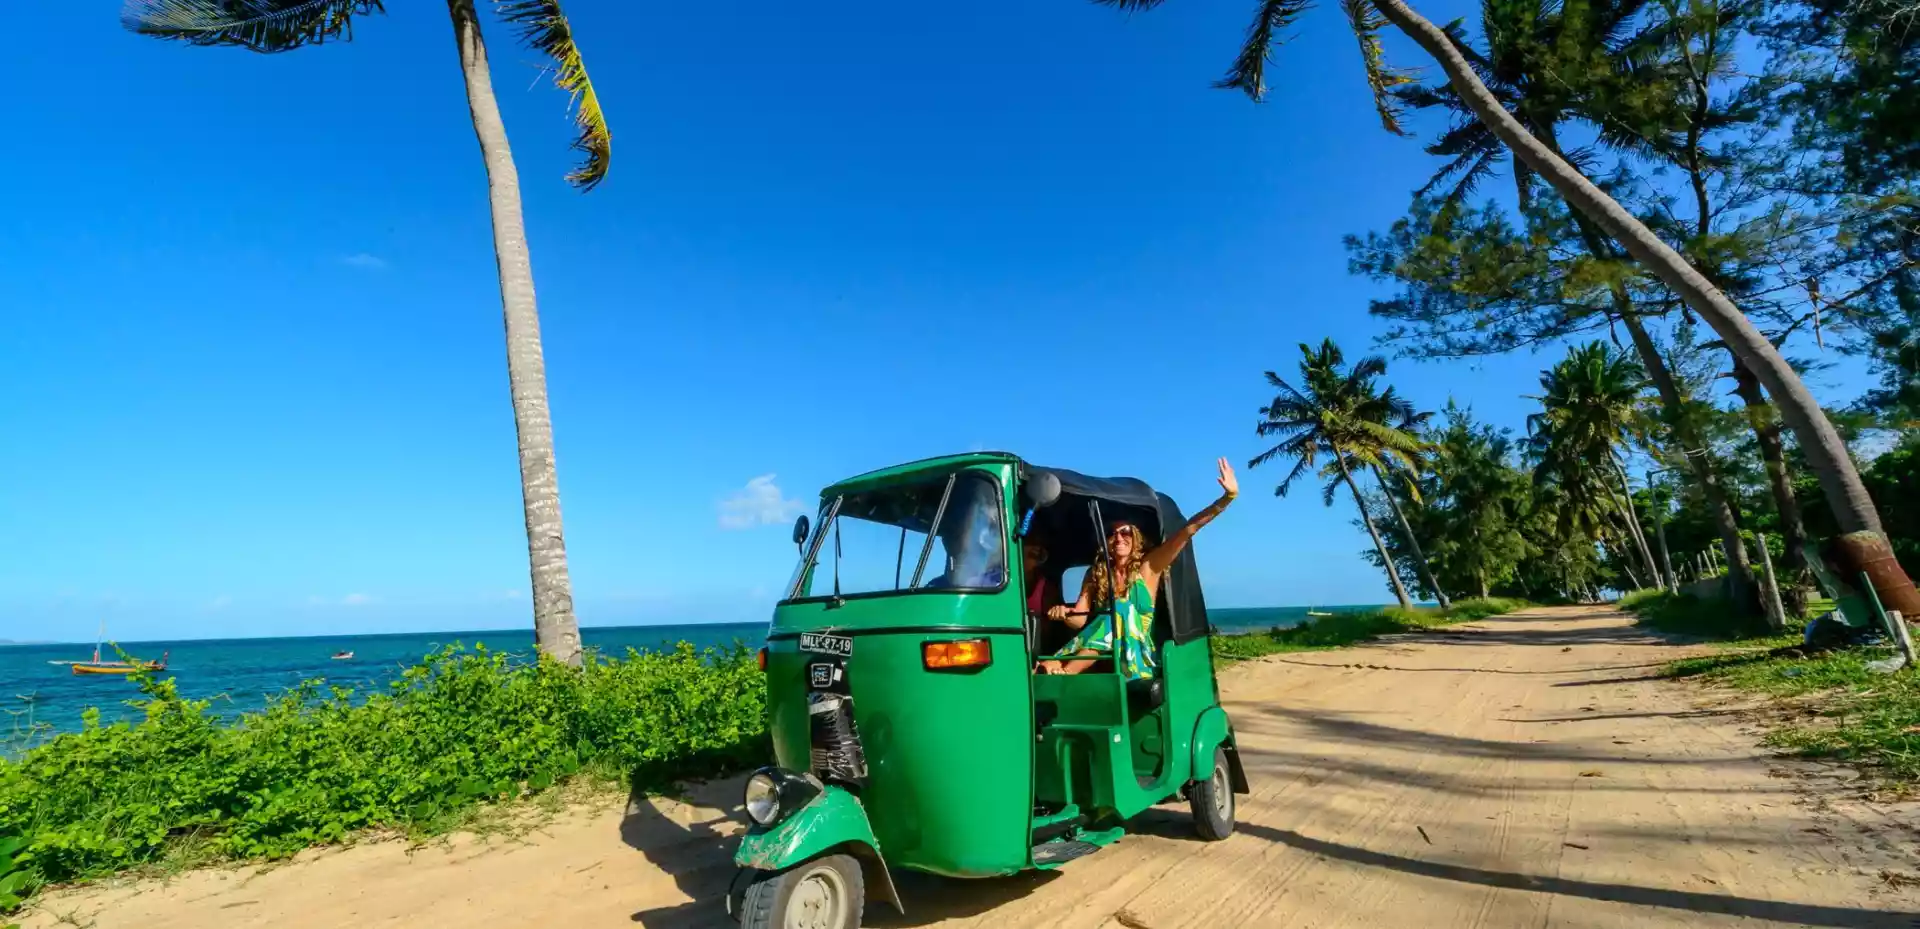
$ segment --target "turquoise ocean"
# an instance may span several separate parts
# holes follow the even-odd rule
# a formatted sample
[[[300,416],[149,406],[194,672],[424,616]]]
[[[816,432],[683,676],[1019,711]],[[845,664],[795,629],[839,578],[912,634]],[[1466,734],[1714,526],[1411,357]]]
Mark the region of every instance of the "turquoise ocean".
[[[530,630],[489,631],[118,643],[129,654],[146,660],[168,655],[168,672],[186,698],[212,700],[211,711],[227,717],[260,707],[266,699],[311,678],[364,693],[379,692],[404,669],[428,654],[457,643],[530,657],[534,646]],[[97,707],[104,722],[136,718],[139,712],[125,702],[139,696],[133,684],[117,677],[75,676],[67,666],[52,662],[90,659],[94,643],[0,645],[0,755],[59,732],[79,729],[85,709]],[[765,623],[582,627],[585,646],[607,655],[622,655],[629,649],[670,649],[683,640],[698,648],[759,647],[766,629]],[[1223,632],[1243,632],[1298,625],[1307,619],[1309,607],[1219,608],[1209,611],[1214,627]],[[1359,605],[1313,607],[1315,611],[1336,612],[1373,608]],[[352,659],[334,660],[334,654],[352,652]]]

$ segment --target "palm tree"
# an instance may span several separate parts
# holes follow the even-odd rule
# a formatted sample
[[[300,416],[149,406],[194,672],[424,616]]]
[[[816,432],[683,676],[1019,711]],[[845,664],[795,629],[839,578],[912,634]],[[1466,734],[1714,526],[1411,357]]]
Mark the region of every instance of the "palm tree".
[[[1411,75],[1386,64],[1378,35],[1389,24],[1403,32],[1437,62],[1464,106],[1533,174],[1554,188],[1571,208],[1593,221],[1642,267],[1668,287],[1714,329],[1740,361],[1758,377],[1800,445],[1829,499],[1846,550],[1858,568],[1875,561],[1881,573],[1876,584],[1889,608],[1920,608],[1920,593],[1895,563],[1879,515],[1840,435],[1804,383],[1773,345],[1729,298],[1627,209],[1589,180],[1561,154],[1528,131],[1479,77],[1457,40],[1401,0],[1343,0],[1341,4],[1359,44],[1363,66],[1384,129],[1402,135],[1394,89],[1413,82]],[[1267,93],[1264,66],[1292,23],[1310,7],[1309,0],[1256,0],[1256,12],[1239,55],[1216,87],[1238,90],[1257,102]],[[1157,7],[1163,0],[1093,0],[1131,12]]]
[[[1594,165],[1591,149],[1564,150],[1559,142],[1563,125],[1580,121],[1604,146],[1619,151],[1643,151],[1656,146],[1647,139],[1642,114],[1619,104],[1627,100],[1659,110],[1666,102],[1649,87],[1664,89],[1672,82],[1650,64],[1666,38],[1660,30],[1635,30],[1635,18],[1646,5],[1644,0],[1589,0],[1569,5],[1545,0],[1512,0],[1483,5],[1481,23],[1487,47],[1475,50],[1456,25],[1447,27],[1450,36],[1490,91],[1534,137],[1584,173]],[[1414,84],[1396,89],[1395,98],[1417,109],[1440,109],[1453,116],[1453,125],[1426,147],[1429,153],[1449,159],[1420,193],[1451,184],[1442,199],[1458,203],[1508,155],[1505,144],[1452,87]],[[1611,306],[1605,317],[1626,330],[1660,398],[1663,417],[1683,448],[1706,447],[1696,423],[1683,413],[1688,400],[1662,356],[1624,277],[1616,275],[1606,284]],[[1713,460],[1696,453],[1685,460],[1701,489],[1730,565],[1731,592],[1736,602],[1748,602],[1749,569],[1735,511]],[[1609,266],[1621,262],[1620,250],[1594,220],[1576,211],[1569,217],[1586,252]],[[1520,204],[1531,203],[1535,178],[1523,161],[1512,166]]]
[[[1285,496],[1297,478],[1318,466],[1322,475],[1332,478],[1323,491],[1324,502],[1330,507],[1338,487],[1344,485],[1351,493],[1401,607],[1410,607],[1412,602],[1366,506],[1352,473],[1355,468],[1384,469],[1391,463],[1411,468],[1420,449],[1419,439],[1388,424],[1411,413],[1411,405],[1390,387],[1379,391],[1375,382],[1386,370],[1385,359],[1368,356],[1346,370],[1343,352],[1328,338],[1317,349],[1300,343],[1301,388],[1296,388],[1274,372],[1265,372],[1266,381],[1280,393],[1260,412],[1257,435],[1279,439],[1278,444],[1249,461],[1250,469],[1282,456],[1294,460],[1294,467],[1275,489],[1276,496]],[[1321,466],[1322,456],[1331,460]]]
[[[488,178],[494,240],[504,317],[511,396],[517,431],[537,646],[545,654],[575,667],[581,663],[580,639],[572,601],[564,541],[539,323],[517,171],[491,82],[488,59],[474,0],[447,0],[472,119]],[[384,12],[382,0],[126,0],[122,22],[136,33],[200,45],[240,47],[259,52],[281,52],[334,39],[349,40],[354,17]],[[610,135],[602,109],[558,0],[508,0],[497,4],[498,17],[518,28],[522,42],[552,58],[557,86],[569,92],[579,133],[573,145],[585,160],[567,179],[581,189],[591,189],[603,180],[609,167]]]
[[[1659,571],[1631,503],[1631,491],[1618,451],[1632,442],[1645,375],[1632,359],[1611,349],[1604,341],[1574,348],[1567,357],[1542,375],[1542,411],[1527,419],[1539,463],[1538,475],[1558,482],[1574,505],[1562,513],[1563,524],[1596,514],[1600,518],[1585,528],[1598,537],[1616,514],[1648,577],[1659,578]]]
[[[1435,577],[1428,559],[1400,504],[1394,489],[1389,483],[1388,474],[1395,474],[1402,478],[1402,486],[1414,502],[1419,503],[1418,474],[1425,461],[1419,457],[1414,457],[1415,467],[1405,470],[1395,467],[1391,461],[1372,469],[1384,497],[1400,528],[1421,578],[1428,588],[1434,591],[1437,602],[1443,610],[1451,607],[1450,599]],[[1408,408],[1395,425],[1396,429],[1410,436],[1419,436],[1433,416],[1431,412],[1416,413]]]

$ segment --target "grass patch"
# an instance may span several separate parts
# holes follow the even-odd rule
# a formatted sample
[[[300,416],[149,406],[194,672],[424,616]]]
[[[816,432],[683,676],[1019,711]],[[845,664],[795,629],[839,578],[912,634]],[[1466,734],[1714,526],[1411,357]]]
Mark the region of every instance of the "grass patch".
[[[1785,635],[1769,629],[1761,617],[1741,613],[1727,600],[1717,598],[1705,599],[1688,594],[1675,595],[1661,590],[1641,590],[1623,597],[1618,604],[1621,609],[1635,614],[1639,624],[1662,632],[1728,642],[1756,644],[1790,644],[1799,640],[1800,623],[1791,623]]]
[[[1868,670],[1867,663],[1894,655],[1890,648],[1851,648],[1806,657],[1770,649],[1746,650],[1674,662],[1668,669],[1676,676],[1691,677],[1771,697],[1809,700],[1810,720],[1781,726],[1768,735],[1765,742],[1800,756],[1853,763],[1904,790],[1912,790],[1920,777],[1920,675],[1909,669],[1886,675]]]
[[[1212,643],[1215,657],[1227,661],[1241,661],[1272,654],[1338,648],[1373,639],[1382,635],[1417,631],[1514,612],[1531,605],[1525,601],[1501,598],[1478,598],[1456,602],[1448,610],[1387,608],[1375,611],[1344,613],[1315,618],[1301,625],[1262,632],[1213,636]]]
[[[1674,661],[1667,666],[1668,675],[1696,679],[1781,700],[1800,699],[1809,713],[1799,721],[1776,727],[1764,741],[1797,756],[1851,763],[1904,792],[1913,790],[1920,779],[1920,673],[1910,669],[1886,675],[1869,670],[1868,663],[1893,656],[1892,648],[1856,647],[1803,655],[1797,648],[1803,641],[1800,621],[1784,633],[1770,632],[1755,618],[1737,616],[1724,602],[1657,593],[1637,599],[1632,608],[1642,623],[1658,630],[1710,638],[1730,646],[1719,653]],[[1832,609],[1832,601],[1818,600],[1810,604],[1810,614],[1819,615]]]
[[[499,806],[500,802],[549,795],[560,787],[663,787],[678,779],[720,774],[766,756],[764,678],[746,649],[698,652],[685,644],[677,650],[594,659],[582,670],[456,647],[430,656],[380,693],[364,699],[344,689],[307,684],[229,723],[207,713],[208,702],[182,699],[169,678],[140,680],[142,721],[102,726],[95,711],[82,731],[57,736],[12,761],[0,760],[0,836],[21,836],[29,843],[18,857],[26,887],[91,879],[128,871],[171,870],[222,860],[283,858],[306,848],[382,831],[424,836],[475,826],[487,830],[539,805]]]
[[[1657,588],[1645,588],[1626,593],[1617,601],[1616,606],[1623,611],[1636,612],[1644,606],[1652,601],[1669,596],[1667,591]]]

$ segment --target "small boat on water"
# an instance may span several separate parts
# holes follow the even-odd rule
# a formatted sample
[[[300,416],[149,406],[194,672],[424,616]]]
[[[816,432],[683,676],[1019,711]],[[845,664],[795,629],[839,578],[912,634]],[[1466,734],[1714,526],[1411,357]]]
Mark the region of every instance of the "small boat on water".
[[[143,671],[164,671],[166,667],[166,654],[159,662],[135,660],[131,662],[115,661],[76,662],[71,665],[71,672],[76,675],[128,675]]]
[[[91,661],[69,661],[52,663],[69,665],[72,674],[79,676],[97,675],[124,676],[140,672],[165,671],[170,653],[164,653],[158,662],[138,660],[120,661],[103,660],[101,654],[104,637],[104,625],[103,621]]]
[[[354,651],[340,651],[331,656],[332,660],[341,661],[354,659]]]

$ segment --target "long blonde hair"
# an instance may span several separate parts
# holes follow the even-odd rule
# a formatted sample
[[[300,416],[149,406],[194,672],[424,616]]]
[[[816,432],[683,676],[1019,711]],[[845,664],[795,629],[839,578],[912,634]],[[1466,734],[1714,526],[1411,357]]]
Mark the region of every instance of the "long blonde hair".
[[[1109,571],[1108,556],[1103,554],[1097,556],[1087,575],[1086,583],[1091,585],[1092,596],[1089,602],[1094,611],[1112,607],[1114,594],[1112,587],[1116,572]],[[1144,572],[1146,549],[1146,537],[1138,526],[1129,522],[1121,522],[1113,525],[1110,532],[1124,528],[1130,531],[1133,537],[1132,551],[1125,566],[1125,576],[1120,585],[1121,589],[1130,589],[1135,580],[1142,578]]]

